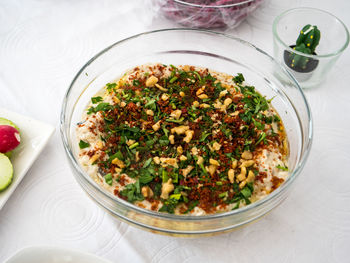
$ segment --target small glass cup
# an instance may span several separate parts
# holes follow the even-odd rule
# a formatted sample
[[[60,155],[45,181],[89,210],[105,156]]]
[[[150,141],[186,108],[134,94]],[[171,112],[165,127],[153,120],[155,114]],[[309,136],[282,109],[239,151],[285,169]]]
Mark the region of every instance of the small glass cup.
[[[288,10],[276,17],[273,23],[274,57],[286,67],[298,81],[302,88],[308,88],[317,86],[324,81],[336,61],[349,44],[349,34],[348,30],[343,22],[333,15],[325,11],[313,8],[302,7]],[[307,24],[316,25],[320,31],[321,35],[319,44],[315,50],[315,54],[310,55],[294,50],[293,48],[302,28]],[[302,70],[291,66],[292,55],[301,55],[309,60],[307,68]]]

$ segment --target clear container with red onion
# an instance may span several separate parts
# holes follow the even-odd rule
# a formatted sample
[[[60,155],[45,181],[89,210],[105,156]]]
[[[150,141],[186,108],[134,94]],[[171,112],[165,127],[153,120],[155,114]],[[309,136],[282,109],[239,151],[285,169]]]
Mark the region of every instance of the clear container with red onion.
[[[259,5],[264,1],[262,0],[153,0],[153,5],[156,11],[157,9],[165,17],[187,27],[200,28],[232,28],[237,26],[252,12],[257,9]]]

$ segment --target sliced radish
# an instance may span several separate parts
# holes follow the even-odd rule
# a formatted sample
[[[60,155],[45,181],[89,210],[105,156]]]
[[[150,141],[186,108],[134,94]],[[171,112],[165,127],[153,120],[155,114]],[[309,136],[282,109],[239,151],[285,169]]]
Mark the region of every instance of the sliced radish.
[[[0,126],[4,125],[8,125],[14,127],[16,129],[17,129],[18,132],[20,132],[20,130],[18,126],[16,124],[9,120],[5,118],[1,117],[0,118]],[[4,154],[9,158],[11,158],[12,154],[12,151],[9,151]]]
[[[5,153],[10,151],[16,148],[20,143],[20,135],[18,131],[18,130],[11,126],[7,125],[0,125],[0,151],[1,153]]]

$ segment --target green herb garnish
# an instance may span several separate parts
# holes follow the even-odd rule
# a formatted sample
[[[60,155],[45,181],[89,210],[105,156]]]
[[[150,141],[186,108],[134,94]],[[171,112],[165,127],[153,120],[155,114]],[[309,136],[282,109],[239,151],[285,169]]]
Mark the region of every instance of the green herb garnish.
[[[104,176],[105,181],[108,185],[112,185],[113,179],[111,173],[109,173]]]
[[[148,172],[144,173],[139,177],[140,183],[145,184],[146,184],[152,181],[153,180],[153,176]]]
[[[129,150],[130,149],[136,148],[139,144],[140,143],[137,142],[133,143],[133,144],[129,146]]]
[[[152,158],[150,158],[146,160],[143,166],[143,168],[147,168],[151,163],[152,162]]]
[[[256,141],[256,145],[257,145],[262,141],[266,142],[264,141],[266,137],[266,133],[264,132],[262,132],[259,136],[259,138],[257,142]]]
[[[96,113],[100,111],[107,111],[112,109],[114,107],[108,103],[104,102],[99,103],[96,107],[90,107],[88,110],[87,114]]]
[[[166,119],[167,122],[180,123],[184,121],[184,117],[180,117],[182,118],[175,120],[177,119]]]
[[[179,78],[175,76],[173,77],[169,80],[170,85],[171,84],[173,83]]]
[[[277,165],[276,168],[277,168],[284,171],[288,171],[288,167],[284,167],[280,165]]]
[[[248,188],[250,187],[245,187],[241,190],[241,194],[246,198],[247,198],[251,197],[252,193],[250,189]]]
[[[145,199],[144,198],[141,193],[140,186],[140,181],[138,180],[133,184],[129,184],[125,186],[125,188],[119,193],[123,196],[126,197],[129,202],[141,201]]]
[[[80,140],[79,145],[80,149],[83,149],[88,147],[91,145],[89,143],[82,140]]]
[[[103,98],[99,96],[97,97],[92,97],[91,100],[93,104],[95,104],[103,100]]]
[[[240,84],[245,80],[242,74],[243,73],[238,73],[238,75],[232,78],[234,79],[232,79],[236,84]]]
[[[199,201],[197,200],[194,201],[189,204],[187,210],[183,213],[186,214],[190,212],[198,205]]]
[[[108,92],[110,92],[116,87],[116,83],[107,83],[106,86]]]

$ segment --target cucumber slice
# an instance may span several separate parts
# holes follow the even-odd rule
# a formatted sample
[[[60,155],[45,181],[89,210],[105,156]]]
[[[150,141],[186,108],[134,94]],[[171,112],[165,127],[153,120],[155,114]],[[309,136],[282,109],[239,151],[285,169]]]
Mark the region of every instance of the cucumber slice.
[[[9,152],[4,153],[7,157],[11,159],[13,151],[9,151]]]
[[[16,124],[9,120],[5,118],[1,117],[0,118],[0,125],[6,125],[11,126],[18,130],[18,132],[20,132],[19,128]]]
[[[4,154],[1,154],[0,152],[0,191],[2,191],[6,189],[12,182],[13,176],[13,167],[8,157]]]

